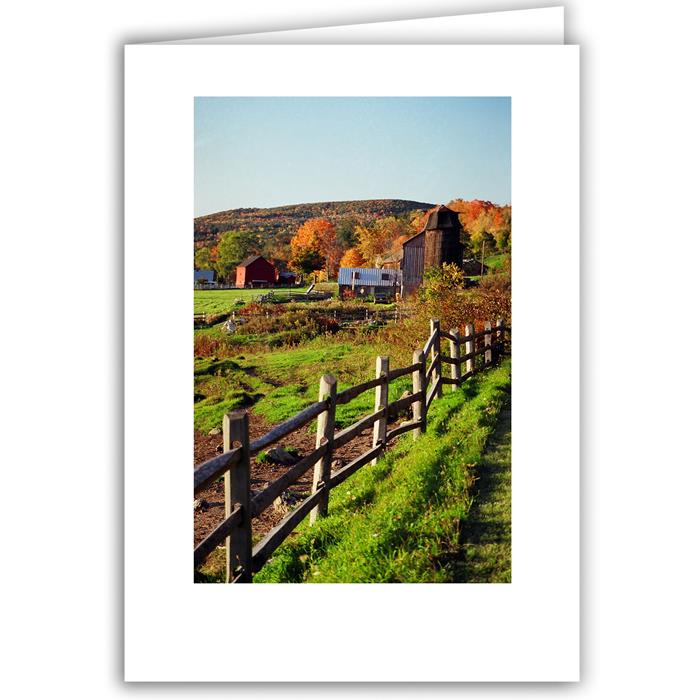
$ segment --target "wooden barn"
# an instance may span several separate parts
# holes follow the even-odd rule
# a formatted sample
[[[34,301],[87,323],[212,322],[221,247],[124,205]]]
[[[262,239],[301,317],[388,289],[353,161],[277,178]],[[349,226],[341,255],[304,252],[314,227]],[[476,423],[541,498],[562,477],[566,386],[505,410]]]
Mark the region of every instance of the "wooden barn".
[[[426,222],[422,231],[403,242],[403,253],[401,263],[401,268],[403,279],[403,294],[409,294],[419,287],[423,279],[424,271],[432,267],[438,267],[445,263],[454,263],[461,267],[463,256],[463,246],[460,240],[462,229],[458,214],[444,205],[439,205],[427,212]]]
[[[242,261],[236,268],[235,286],[238,288],[253,287],[266,287],[275,285],[277,278],[277,271],[274,265],[259,255],[252,255]]]

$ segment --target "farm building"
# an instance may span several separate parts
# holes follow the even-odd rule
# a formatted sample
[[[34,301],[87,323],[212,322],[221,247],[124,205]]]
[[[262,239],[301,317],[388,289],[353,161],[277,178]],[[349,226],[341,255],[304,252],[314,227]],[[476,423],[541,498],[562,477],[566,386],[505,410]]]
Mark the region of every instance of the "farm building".
[[[212,286],[215,282],[215,275],[213,270],[202,270],[194,269],[194,286],[197,287],[208,286]]]
[[[253,287],[260,286],[260,287],[273,286],[277,279],[277,271],[274,265],[259,255],[252,255],[242,261],[236,268],[235,286],[238,288]]]
[[[402,251],[397,251],[386,255],[379,260],[379,267],[386,269],[400,269],[400,265],[402,257]]]
[[[403,293],[409,293],[415,290],[422,283],[424,271],[432,267],[438,267],[444,263],[453,263],[462,266],[463,246],[460,240],[462,229],[457,213],[442,204],[427,212],[426,222],[422,231],[403,242],[403,254],[401,262],[401,270],[403,274]]]
[[[471,258],[463,261],[462,269],[467,276],[476,276],[482,274],[482,265],[481,261],[475,258]],[[486,274],[490,268],[485,264],[483,264],[483,273]]]
[[[278,273],[277,284],[284,286],[292,286],[296,284],[296,273],[289,271],[281,271]]]
[[[389,269],[361,268],[341,268],[338,274],[339,293],[341,297],[349,295],[361,297],[373,296],[377,299],[393,300],[396,294],[401,292],[401,271]]]

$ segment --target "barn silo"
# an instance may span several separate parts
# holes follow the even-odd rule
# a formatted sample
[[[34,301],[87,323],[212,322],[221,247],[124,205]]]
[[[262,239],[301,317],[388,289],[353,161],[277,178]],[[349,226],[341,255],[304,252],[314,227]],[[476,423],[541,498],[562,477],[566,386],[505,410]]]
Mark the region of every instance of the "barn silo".
[[[438,267],[445,263],[453,263],[462,266],[463,246],[460,240],[460,236],[462,229],[457,213],[443,205],[429,211],[426,223],[424,228],[425,234],[424,270],[434,267]]]
[[[463,247],[460,241],[460,236],[462,229],[457,213],[445,206],[440,204],[427,212],[425,225],[421,231],[404,242],[402,255],[401,266],[403,278],[403,293],[407,294],[412,292],[422,283],[424,271],[432,267],[438,267],[445,263],[454,263],[462,268]]]

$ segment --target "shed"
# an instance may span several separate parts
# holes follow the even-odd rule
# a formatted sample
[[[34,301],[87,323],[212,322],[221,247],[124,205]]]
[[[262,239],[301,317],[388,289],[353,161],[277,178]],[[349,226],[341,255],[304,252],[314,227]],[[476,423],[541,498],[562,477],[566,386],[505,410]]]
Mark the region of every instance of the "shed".
[[[235,286],[238,288],[253,287],[262,287],[273,286],[277,279],[277,271],[274,265],[260,255],[252,255],[243,260],[236,268]]]
[[[349,294],[355,296],[362,297],[373,296],[377,299],[393,299],[401,288],[401,271],[392,269],[362,268],[344,268],[340,267],[338,275],[339,292],[341,296]]]
[[[291,271],[278,271],[277,282],[280,285],[292,286],[292,285],[296,284],[296,274]]]
[[[463,261],[462,269],[467,276],[476,276],[481,275],[482,271],[482,265],[481,261],[475,258],[471,258]],[[489,267],[484,263],[483,268],[484,275],[489,271]]]

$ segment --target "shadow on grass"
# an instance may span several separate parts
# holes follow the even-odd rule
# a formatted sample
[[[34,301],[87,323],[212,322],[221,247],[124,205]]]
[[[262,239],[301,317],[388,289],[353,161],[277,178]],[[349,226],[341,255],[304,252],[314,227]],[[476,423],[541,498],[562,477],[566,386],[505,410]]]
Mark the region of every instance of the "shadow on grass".
[[[511,405],[509,399],[501,411],[495,429],[488,441],[486,451],[475,467],[476,491],[474,501],[467,516],[460,523],[460,542],[463,554],[461,561],[455,563],[455,581],[469,583],[511,582],[511,517],[510,494],[511,467],[510,460],[511,422]]]
[[[393,475],[403,459],[411,454],[414,443],[407,435],[376,464],[351,477],[334,500],[332,494],[328,517],[317,521],[312,529],[305,525],[301,532],[292,536],[256,578],[256,582],[264,582],[281,579],[289,583],[303,582],[309,574],[313,564],[328,555],[330,550],[346,536],[348,518],[361,517],[366,511],[374,506],[383,484]],[[413,496],[418,503],[440,502],[443,495],[441,489],[442,477],[439,467],[426,472]],[[429,423],[428,432],[433,436],[443,435],[448,429],[452,416],[464,406],[462,401],[445,401],[433,414],[434,420]],[[390,529],[383,533],[383,544],[390,549],[402,543],[406,535],[402,528]],[[434,464],[438,466],[451,450],[451,446],[437,447],[433,459]],[[474,386],[464,392],[467,397],[477,393],[478,388]],[[353,492],[350,498],[348,489]]]

